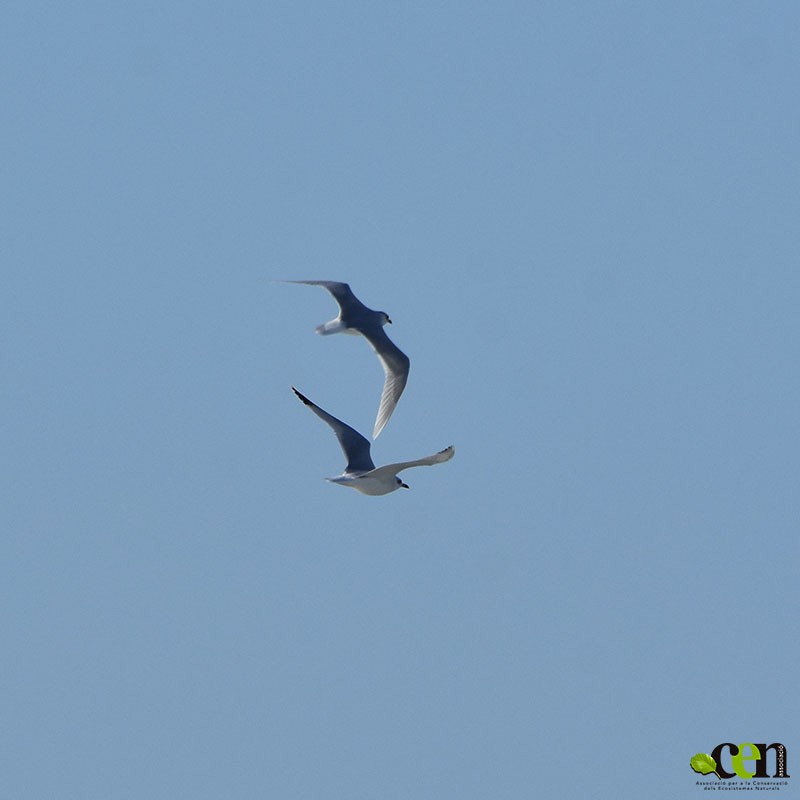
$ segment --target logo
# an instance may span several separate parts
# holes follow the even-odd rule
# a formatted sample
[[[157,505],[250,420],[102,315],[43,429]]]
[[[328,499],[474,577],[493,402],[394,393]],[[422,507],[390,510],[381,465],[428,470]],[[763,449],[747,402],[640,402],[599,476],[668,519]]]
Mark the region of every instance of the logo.
[[[690,766],[697,773],[704,775],[714,774],[719,780],[729,780],[736,777],[744,780],[773,778],[782,779],[791,777],[787,771],[787,757],[785,745],[778,743],[767,744],[746,742],[738,745],[726,742],[716,746],[710,753],[698,753],[690,759]],[[770,776],[768,769],[774,770]]]

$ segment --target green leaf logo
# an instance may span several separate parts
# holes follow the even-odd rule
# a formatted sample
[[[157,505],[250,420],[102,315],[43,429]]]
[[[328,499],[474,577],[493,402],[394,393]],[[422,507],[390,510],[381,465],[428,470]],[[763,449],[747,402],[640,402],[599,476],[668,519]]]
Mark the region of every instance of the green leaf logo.
[[[716,770],[717,765],[715,759],[707,754],[699,753],[691,758],[690,763],[691,766],[694,771],[701,774],[708,774],[713,773],[720,777]]]

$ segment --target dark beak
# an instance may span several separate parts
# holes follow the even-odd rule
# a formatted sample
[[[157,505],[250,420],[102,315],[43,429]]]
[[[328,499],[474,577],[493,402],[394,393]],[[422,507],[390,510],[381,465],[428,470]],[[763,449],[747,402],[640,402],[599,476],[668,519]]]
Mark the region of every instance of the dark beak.
[[[403,488],[409,489],[410,487],[405,483],[401,481],[400,486]]]

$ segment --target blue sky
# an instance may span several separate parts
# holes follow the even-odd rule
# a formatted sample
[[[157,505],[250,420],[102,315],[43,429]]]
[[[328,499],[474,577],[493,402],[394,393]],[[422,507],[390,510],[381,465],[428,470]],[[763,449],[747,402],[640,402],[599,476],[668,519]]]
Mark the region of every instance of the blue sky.
[[[798,500],[800,124],[799,8],[794,3],[415,3],[53,4],[9,1],[0,13],[2,108],[2,472],[2,795],[19,798],[342,798],[697,797],[688,758],[724,742],[783,742],[798,771]],[[403,473],[412,490],[373,499],[324,482],[344,466],[335,438],[290,392],[291,385],[366,434],[372,427],[383,374],[365,343],[351,337],[316,337],[313,328],[336,313],[326,291],[276,280],[345,279],[365,303],[392,316],[391,337],[411,357],[410,383],[373,451],[376,463],[407,460],[456,444],[453,462]]]

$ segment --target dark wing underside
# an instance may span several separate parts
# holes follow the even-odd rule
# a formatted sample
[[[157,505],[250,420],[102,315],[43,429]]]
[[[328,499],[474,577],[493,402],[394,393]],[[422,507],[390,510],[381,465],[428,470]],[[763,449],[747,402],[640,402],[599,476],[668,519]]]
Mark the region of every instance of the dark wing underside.
[[[374,469],[374,464],[371,458],[369,440],[354,429],[319,407],[303,395],[296,388],[291,388],[301,401],[332,428],[343,451],[347,462],[345,473],[367,471]]]
[[[333,281],[319,280],[303,280],[301,281],[290,281],[293,283],[321,286],[329,291],[336,301],[340,308],[341,312],[344,317],[351,316],[355,319],[359,317],[370,310],[356,297],[347,283]]]

